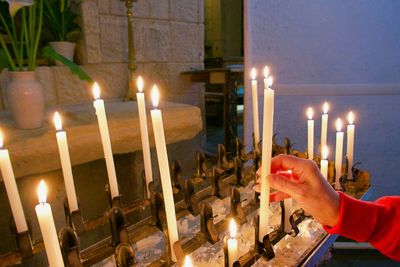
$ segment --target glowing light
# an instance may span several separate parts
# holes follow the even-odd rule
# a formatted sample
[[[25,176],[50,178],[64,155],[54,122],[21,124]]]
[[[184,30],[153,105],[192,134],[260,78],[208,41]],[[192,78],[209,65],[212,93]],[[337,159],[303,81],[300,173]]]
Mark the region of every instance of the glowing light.
[[[270,71],[269,72],[269,67],[267,66],[265,66],[263,70],[264,79],[265,77],[266,79],[269,75]]]
[[[57,131],[61,131],[62,129],[62,121],[60,116],[58,112],[55,112],[53,120],[54,122],[55,127]]]
[[[336,128],[339,133],[342,129],[343,124],[341,119],[339,117],[336,121]]]
[[[326,114],[327,114],[327,113],[329,109],[329,105],[326,101],[323,105],[323,113]]]
[[[141,92],[143,91],[144,84],[143,80],[141,76],[139,76],[137,80],[137,83],[138,91]]]
[[[312,120],[313,116],[313,110],[310,106],[307,110],[307,116],[309,120]]]
[[[348,120],[349,124],[353,124],[354,122],[354,115],[352,111],[350,111],[348,115]]]
[[[270,76],[268,78],[268,88],[272,88],[273,82],[273,78],[274,77]]]
[[[97,83],[96,81],[93,85],[92,90],[94,98],[95,99],[99,99],[100,97],[100,88],[98,84]]]
[[[193,265],[191,259],[187,254],[185,257],[184,263],[184,267],[192,267]]]
[[[251,73],[251,79],[254,80],[256,79],[257,72],[255,68],[252,68]]]
[[[232,218],[230,221],[230,226],[229,224],[230,232],[230,238],[234,239],[235,237],[236,239],[237,233],[237,227],[234,219]]]
[[[328,148],[325,144],[322,149],[322,156],[325,161],[328,157]]]
[[[3,146],[3,135],[1,131],[0,132],[0,148],[4,147]]]
[[[159,91],[157,86],[155,84],[152,89],[151,95],[152,97],[153,107],[156,108],[158,107],[159,101]]]
[[[47,187],[44,181],[45,180],[41,180],[39,184],[38,191],[37,190],[39,201],[39,203],[46,203],[47,194],[48,190],[47,192]]]

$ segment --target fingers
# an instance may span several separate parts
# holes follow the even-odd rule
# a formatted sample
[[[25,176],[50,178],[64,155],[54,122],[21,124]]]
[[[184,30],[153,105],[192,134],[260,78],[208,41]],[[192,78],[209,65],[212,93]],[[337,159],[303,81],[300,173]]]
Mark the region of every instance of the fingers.
[[[285,199],[290,198],[291,196],[283,192],[279,191],[276,191],[270,194],[270,202],[274,202],[281,201]]]
[[[274,174],[272,174],[268,176],[268,177],[271,187],[275,188],[275,189],[283,192],[295,198],[301,198],[304,194],[303,184],[294,182],[280,175]]]

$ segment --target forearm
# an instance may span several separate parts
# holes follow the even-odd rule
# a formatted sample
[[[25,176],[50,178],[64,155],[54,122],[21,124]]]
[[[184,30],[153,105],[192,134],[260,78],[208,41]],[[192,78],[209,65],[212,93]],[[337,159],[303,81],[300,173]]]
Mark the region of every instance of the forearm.
[[[388,197],[382,198],[374,202],[369,202],[357,200],[340,192],[340,215],[338,223],[333,227],[323,226],[328,233],[341,235],[355,240],[359,242],[369,242],[381,252],[392,259],[400,261],[400,197]]]

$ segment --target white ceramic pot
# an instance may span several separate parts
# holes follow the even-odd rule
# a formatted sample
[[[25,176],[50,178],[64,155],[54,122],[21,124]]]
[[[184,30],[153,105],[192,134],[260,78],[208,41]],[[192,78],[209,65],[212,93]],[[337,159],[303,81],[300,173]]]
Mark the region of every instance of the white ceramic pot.
[[[55,42],[51,42],[49,43],[57,53],[63,56],[72,61],[73,61],[74,57],[75,47],[76,47],[76,43],[64,41],[59,41]],[[55,61],[56,66],[60,66],[64,65],[60,62],[58,61]]]
[[[42,85],[37,78],[35,71],[13,71],[9,73],[10,75],[10,79],[7,85],[6,92],[6,99],[10,110],[12,114],[17,128],[24,129],[32,129],[41,127],[43,123],[45,106],[44,99],[44,91]]]

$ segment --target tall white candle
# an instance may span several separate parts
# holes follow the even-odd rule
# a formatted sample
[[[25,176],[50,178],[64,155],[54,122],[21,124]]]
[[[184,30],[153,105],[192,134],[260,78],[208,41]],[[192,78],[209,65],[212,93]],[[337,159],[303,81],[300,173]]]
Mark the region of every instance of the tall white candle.
[[[5,187],[9,201],[17,232],[22,233],[28,231],[28,229],[23,209],[18,190],[10,159],[8,150],[3,148],[3,136],[1,131],[0,134],[0,167]]]
[[[354,139],[355,129],[354,120],[354,116],[353,112],[350,111],[348,115],[348,123],[349,123],[347,127],[347,149],[348,169],[347,171],[348,179],[353,179],[352,170],[353,163],[354,159]]]
[[[179,240],[178,234],[178,230],[176,220],[175,208],[173,195],[171,181],[170,171],[167,152],[163,124],[162,115],[161,110],[157,109],[159,99],[159,95],[157,86],[154,86],[152,90],[152,97],[154,109],[151,112],[151,116],[157,154],[159,169],[161,180],[164,202],[167,220],[167,224],[169,236],[170,245],[172,256],[172,260],[176,262],[177,259],[173,248],[174,243]]]
[[[230,227],[230,237],[227,241],[228,255],[228,259],[229,265],[230,267],[234,265],[233,264],[238,258],[238,241],[236,237],[237,235],[237,227],[234,219],[231,219],[229,229]]]
[[[137,85],[139,92],[135,95],[137,95],[137,102],[138,106],[139,116],[141,135],[142,147],[143,153],[144,167],[146,182],[147,196],[150,197],[149,187],[149,183],[153,180],[152,174],[151,157],[150,149],[148,132],[147,123],[147,119],[145,101],[145,97],[143,92],[143,79],[139,76],[137,81]]]
[[[307,111],[308,121],[308,132],[307,130],[308,136],[308,143],[307,141],[308,147],[307,151],[308,153],[308,159],[313,160],[314,156],[314,120],[312,119],[313,115],[313,110],[310,106]]]
[[[326,101],[323,105],[323,112],[321,122],[321,142],[320,147],[321,151],[326,144],[327,146],[327,137],[328,119],[328,115],[329,105]]]
[[[39,224],[42,235],[46,253],[47,254],[48,262],[50,267],[59,267],[64,266],[64,264],[57,235],[57,233],[53,218],[51,207],[46,201],[47,193],[47,189],[45,184],[42,179],[40,183],[38,189],[39,203],[35,208],[38,219]]]
[[[62,130],[62,123],[61,118],[58,112],[55,112],[54,117],[54,121],[55,127],[57,131],[56,136],[59,152],[61,163],[64,180],[69,208],[69,211],[72,212],[78,210],[78,203],[76,195],[73,177],[68,146],[66,132]]]
[[[260,141],[259,124],[258,104],[258,92],[256,76],[256,70],[254,67],[251,71],[251,75],[252,81],[251,79],[252,94],[253,114],[254,135],[255,147],[258,152],[258,145]]]
[[[335,163],[335,170],[336,174],[335,179],[335,188],[336,190],[340,190],[341,186],[340,185],[340,179],[342,172],[342,162],[343,146],[343,142],[344,134],[342,131],[342,123],[341,119],[337,119],[336,124],[337,133],[336,134],[336,144]]]
[[[118,185],[114,163],[109,133],[104,104],[104,100],[100,98],[100,89],[97,83],[94,83],[93,87],[94,103],[94,107],[96,111],[101,138],[103,147],[104,154],[107,170],[109,180],[109,184],[112,198],[119,196],[119,192]]]
[[[269,206],[270,186],[269,181],[266,177],[270,174],[272,151],[273,121],[274,107],[274,90],[271,89],[273,80],[272,81],[272,77],[268,77],[267,87],[264,88],[264,99],[263,122],[262,163],[261,168],[261,180],[260,203],[260,211],[259,234],[259,239],[261,243],[264,237],[268,233],[269,221]]]
[[[322,149],[322,156],[320,164],[321,165],[320,170],[324,178],[328,179],[328,159],[327,161],[328,153],[328,147],[325,145]]]

